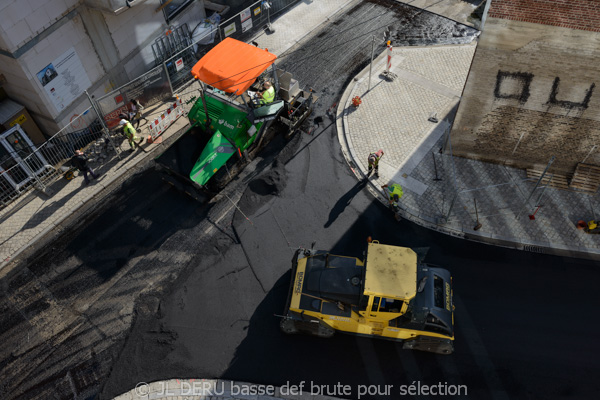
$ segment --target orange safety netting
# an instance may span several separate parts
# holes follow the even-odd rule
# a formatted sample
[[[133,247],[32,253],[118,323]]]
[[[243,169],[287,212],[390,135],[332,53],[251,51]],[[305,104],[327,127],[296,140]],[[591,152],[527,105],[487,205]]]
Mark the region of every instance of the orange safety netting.
[[[192,75],[196,78],[216,88],[229,93],[237,92],[239,95],[249,88],[260,74],[268,68],[276,60],[277,56],[265,50],[243,42],[231,38],[227,38],[211,50],[195,64],[191,71]]]

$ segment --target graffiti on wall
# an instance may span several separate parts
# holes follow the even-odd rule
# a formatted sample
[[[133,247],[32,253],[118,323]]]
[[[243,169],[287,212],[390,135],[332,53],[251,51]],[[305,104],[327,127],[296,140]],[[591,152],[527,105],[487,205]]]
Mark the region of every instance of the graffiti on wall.
[[[526,103],[530,96],[530,89],[534,76],[532,73],[500,71],[498,70],[494,94],[495,98],[500,99],[512,99],[517,100],[522,104]],[[551,87],[548,99],[545,105],[552,106],[556,106],[567,109],[587,109],[596,83],[592,83],[585,93],[583,100],[579,102],[566,100],[558,100],[557,96],[559,92],[560,81],[560,77],[555,77],[552,87]]]
[[[530,95],[529,89],[534,75],[530,73],[516,72],[508,72],[499,70],[497,76],[496,85],[494,91],[495,97],[501,99],[513,99],[517,100],[523,105],[528,99]]]
[[[568,101],[564,100],[558,100],[556,99],[558,92],[560,81],[559,77],[556,77],[553,83],[550,95],[548,100],[546,104],[558,106],[569,109],[577,108],[584,109],[588,109],[589,102],[595,87],[594,83],[591,84],[584,97],[583,101],[579,102]]]

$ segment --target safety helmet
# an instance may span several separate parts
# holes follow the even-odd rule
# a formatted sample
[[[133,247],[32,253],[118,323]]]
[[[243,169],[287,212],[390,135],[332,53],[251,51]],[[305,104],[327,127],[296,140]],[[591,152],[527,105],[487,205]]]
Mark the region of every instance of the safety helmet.
[[[119,123],[119,125],[124,125],[128,122],[124,119],[121,119]]]

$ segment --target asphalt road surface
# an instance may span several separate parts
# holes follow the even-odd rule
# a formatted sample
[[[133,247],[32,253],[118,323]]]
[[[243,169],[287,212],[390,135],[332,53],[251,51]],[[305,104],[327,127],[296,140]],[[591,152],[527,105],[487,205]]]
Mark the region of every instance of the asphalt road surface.
[[[86,220],[66,232],[34,260],[1,279],[0,322],[0,399],[111,398],[143,382],[172,378],[220,378],[276,385],[294,384],[319,385],[322,393],[333,394],[339,384],[351,386],[351,394],[341,397],[358,398],[359,385],[371,385],[372,398],[400,398],[401,385],[465,385],[469,398],[594,398],[600,390],[596,377],[600,374],[597,310],[600,302],[596,287],[600,277],[597,263],[490,247],[434,233],[405,221],[397,223],[387,209],[373,199],[355,179],[342,156],[333,120],[326,112],[338,99],[348,81],[369,62],[372,35],[403,37],[411,44],[453,41],[472,34],[470,28],[403,6],[380,1],[362,3],[281,57],[283,65],[305,85],[313,87],[321,97],[313,115],[324,121],[309,134],[300,132],[289,141],[279,138],[213,203],[202,206],[163,183],[152,168],[128,181],[120,191]],[[285,336],[279,331],[277,314],[282,313],[287,293],[293,249],[316,242],[316,247],[340,254],[361,257],[368,235],[387,244],[429,248],[425,261],[448,268],[454,276],[456,337],[455,354],[446,356],[403,350],[397,343],[340,335],[328,340],[302,336]]]

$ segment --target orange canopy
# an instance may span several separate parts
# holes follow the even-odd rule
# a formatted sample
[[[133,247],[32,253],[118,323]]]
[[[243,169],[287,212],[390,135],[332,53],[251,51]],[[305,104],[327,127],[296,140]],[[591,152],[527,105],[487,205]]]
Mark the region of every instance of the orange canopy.
[[[211,86],[229,93],[237,92],[239,95],[249,88],[260,74],[273,64],[277,56],[267,51],[246,43],[231,38],[227,38],[212,49],[194,65],[191,72],[194,77],[206,83]]]

